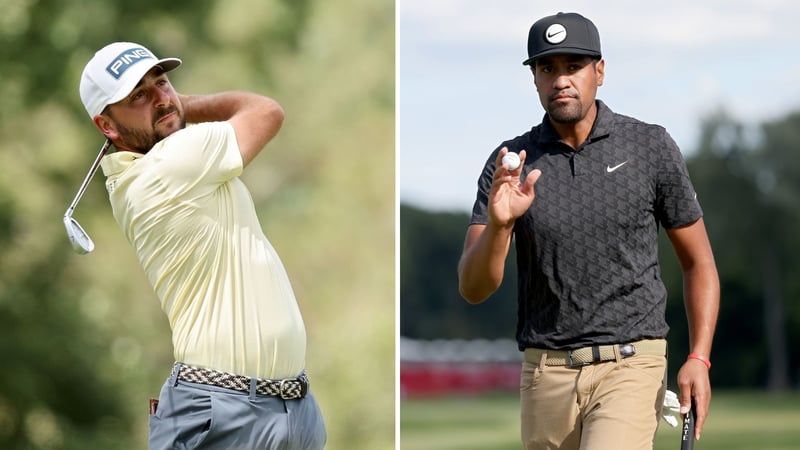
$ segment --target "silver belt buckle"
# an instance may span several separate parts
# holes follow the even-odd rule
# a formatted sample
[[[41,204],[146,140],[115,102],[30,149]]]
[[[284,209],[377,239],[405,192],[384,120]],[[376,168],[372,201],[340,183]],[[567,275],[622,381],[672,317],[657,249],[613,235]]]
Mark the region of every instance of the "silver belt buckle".
[[[625,358],[636,355],[635,346],[632,344],[624,344],[619,346],[620,356],[623,358]]]

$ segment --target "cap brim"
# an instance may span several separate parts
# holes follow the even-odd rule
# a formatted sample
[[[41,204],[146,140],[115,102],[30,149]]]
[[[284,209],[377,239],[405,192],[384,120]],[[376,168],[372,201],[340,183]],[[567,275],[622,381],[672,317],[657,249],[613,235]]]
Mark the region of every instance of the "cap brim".
[[[597,52],[579,48],[570,48],[561,47],[545,50],[532,57],[529,58],[522,62],[523,65],[530,65],[534,63],[536,59],[538,59],[544,56],[559,54],[578,55],[583,55],[592,57],[601,58],[601,54],[597,53]]]
[[[183,62],[177,58],[164,58],[149,64],[138,64],[129,69],[131,74],[127,76],[125,82],[121,84],[117,92],[109,98],[108,105],[113,104],[118,102],[125,98],[137,85],[144,75],[154,67],[159,65],[165,72],[169,72],[179,67]]]

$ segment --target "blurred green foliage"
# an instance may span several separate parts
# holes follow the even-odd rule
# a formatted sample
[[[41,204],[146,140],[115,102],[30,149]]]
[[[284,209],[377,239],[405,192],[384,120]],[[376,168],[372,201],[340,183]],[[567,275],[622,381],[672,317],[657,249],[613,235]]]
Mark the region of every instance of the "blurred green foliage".
[[[99,173],[74,213],[98,246],[94,252],[83,257],[72,253],[60,220],[102,142],[79,101],[78,82],[82,68],[96,50],[117,39],[142,43],[160,56],[179,56],[185,64],[170,77],[177,90],[186,94],[246,89],[276,98],[287,113],[281,133],[248,168],[243,177],[254,198],[265,232],[280,254],[292,280],[308,330],[308,370],[328,427],[328,449],[385,449],[394,447],[394,300],[395,224],[394,179],[394,7],[393,1],[225,0],[107,2],[103,0],[4,0],[0,28],[0,96],[0,165],[6,170],[0,184],[0,449],[126,449],[147,447],[147,398],[156,395],[173,362],[167,323],[133,253],[113,220]]]

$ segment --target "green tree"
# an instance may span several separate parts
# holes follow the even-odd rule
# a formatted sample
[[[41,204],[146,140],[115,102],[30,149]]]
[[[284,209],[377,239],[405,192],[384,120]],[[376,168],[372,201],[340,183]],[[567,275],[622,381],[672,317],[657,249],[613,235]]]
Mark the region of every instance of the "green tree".
[[[715,340],[715,359],[724,358],[737,367],[735,378],[742,377],[742,382],[765,386],[772,390],[782,390],[791,387],[791,369],[797,365],[798,355],[790,344],[790,332],[798,323],[796,301],[798,293],[796,279],[798,268],[796,254],[800,247],[795,227],[800,215],[800,185],[796,179],[800,166],[800,134],[797,130],[800,114],[790,114],[785,118],[749,129],[731,119],[723,111],[709,117],[703,124],[698,154],[689,161],[689,167],[704,208],[723,287],[719,330]],[[718,375],[720,383],[735,381],[728,375]]]
[[[400,220],[400,335],[421,339],[448,338],[501,338],[514,339],[516,323],[516,271],[515,252],[512,248],[508,258],[505,275],[501,287],[484,302],[477,305],[469,305],[458,293],[457,265],[463,248],[463,241],[469,222],[469,215],[464,213],[428,212],[409,205],[401,205]]]

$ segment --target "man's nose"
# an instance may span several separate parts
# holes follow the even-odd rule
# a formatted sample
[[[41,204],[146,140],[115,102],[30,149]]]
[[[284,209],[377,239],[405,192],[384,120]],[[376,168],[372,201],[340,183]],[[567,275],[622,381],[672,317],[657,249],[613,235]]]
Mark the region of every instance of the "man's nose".
[[[168,94],[162,90],[157,87],[153,87],[154,93],[153,92],[154,104],[155,107],[160,108],[166,106],[170,103],[170,98]]]
[[[564,89],[570,87],[571,84],[568,72],[564,71],[559,71],[556,75],[553,81],[554,88],[559,89]]]

